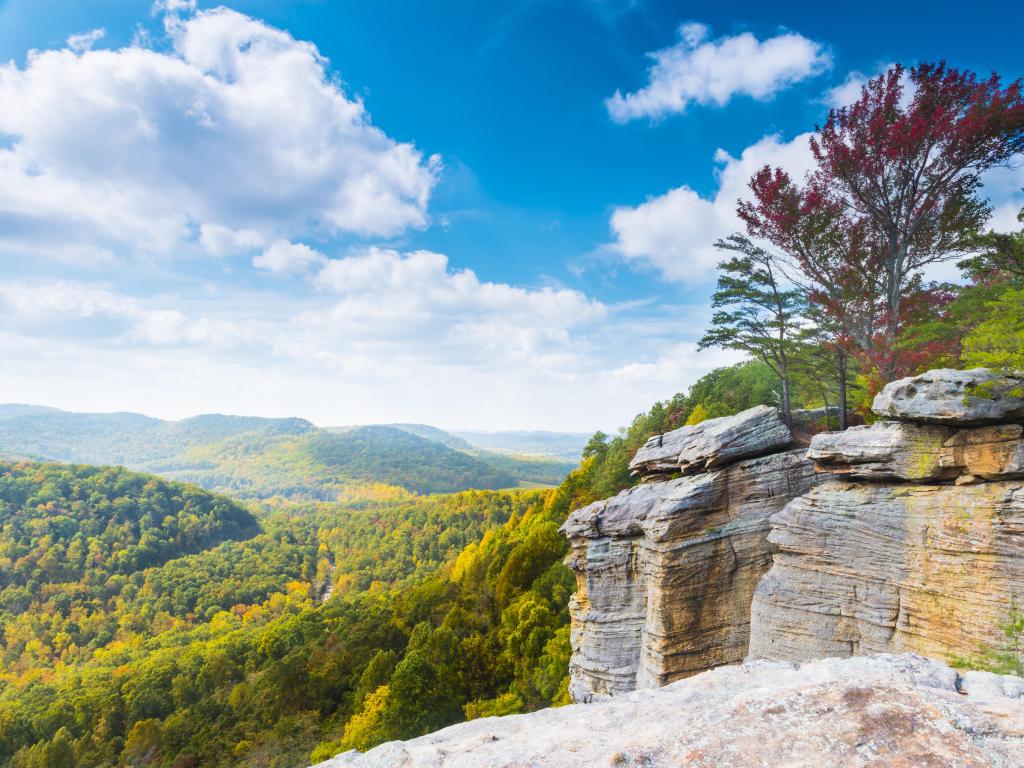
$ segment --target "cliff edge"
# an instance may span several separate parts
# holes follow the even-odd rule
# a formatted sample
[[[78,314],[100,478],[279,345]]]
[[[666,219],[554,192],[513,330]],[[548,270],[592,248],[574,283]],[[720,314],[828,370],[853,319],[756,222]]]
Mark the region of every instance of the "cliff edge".
[[[598,766],[718,768],[828,768],[954,766],[961,768],[1022,768],[1024,757],[1024,679],[977,672],[960,675],[942,663],[909,654],[812,661],[803,664],[763,661],[719,668],[656,690],[639,691],[603,701],[459,724],[410,741],[386,743],[366,753],[349,752],[320,764],[317,768],[587,768]]]

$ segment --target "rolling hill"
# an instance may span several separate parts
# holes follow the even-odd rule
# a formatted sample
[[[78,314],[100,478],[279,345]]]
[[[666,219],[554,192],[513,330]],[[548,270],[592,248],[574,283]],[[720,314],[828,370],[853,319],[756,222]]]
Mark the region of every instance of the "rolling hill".
[[[247,497],[266,498],[277,495],[318,500],[349,500],[395,498],[397,489],[416,494],[457,492],[463,490],[556,485],[575,464],[571,461],[533,456],[519,457],[482,450],[459,438],[432,426],[413,424],[320,428],[302,418],[265,418],[208,414],[178,421],[167,421],[133,413],[74,413],[46,407],[14,404],[0,406],[0,455],[16,458],[123,466],[197,484],[205,488]]]

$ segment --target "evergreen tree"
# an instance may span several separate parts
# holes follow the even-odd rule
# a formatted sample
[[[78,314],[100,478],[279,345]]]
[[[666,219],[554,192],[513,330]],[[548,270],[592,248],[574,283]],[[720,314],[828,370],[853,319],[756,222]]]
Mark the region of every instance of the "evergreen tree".
[[[787,424],[791,424],[791,399],[789,362],[803,304],[800,291],[782,286],[783,276],[771,255],[743,235],[733,234],[728,239],[717,241],[716,248],[737,254],[719,264],[720,275],[711,305],[717,310],[712,319],[712,325],[698,344],[699,349],[714,346],[742,351],[761,359],[770,367],[781,383],[783,413]]]

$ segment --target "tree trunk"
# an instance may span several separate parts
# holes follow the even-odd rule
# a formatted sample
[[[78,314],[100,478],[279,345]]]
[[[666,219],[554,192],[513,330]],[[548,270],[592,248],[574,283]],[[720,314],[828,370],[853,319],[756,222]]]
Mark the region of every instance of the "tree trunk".
[[[885,335],[883,343],[886,345],[884,362],[880,367],[880,372],[883,384],[895,380],[900,374],[897,363],[895,348],[900,326],[900,317],[901,303],[904,279],[904,270],[908,247],[907,244],[898,244],[894,241],[889,245],[894,252],[892,256],[893,262],[890,270],[889,283],[886,298],[886,307],[887,315],[885,325]]]
[[[839,393],[839,430],[844,431],[848,428],[847,411],[847,360],[845,352],[839,350],[838,355]]]
[[[792,428],[792,420],[790,394],[790,387],[788,379],[788,371],[786,367],[781,367],[782,374],[781,378],[782,390],[782,401],[783,417],[787,427]]]

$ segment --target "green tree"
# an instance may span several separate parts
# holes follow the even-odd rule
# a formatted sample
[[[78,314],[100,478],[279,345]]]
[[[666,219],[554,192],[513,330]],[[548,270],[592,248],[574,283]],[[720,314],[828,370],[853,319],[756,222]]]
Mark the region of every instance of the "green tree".
[[[791,400],[789,360],[793,347],[793,336],[797,330],[803,302],[799,291],[782,287],[783,277],[770,254],[743,235],[735,234],[716,243],[716,248],[737,254],[720,263],[717,289],[712,298],[712,306],[717,310],[712,319],[712,325],[699,342],[699,350],[714,346],[742,351],[761,359],[777,376],[781,385],[782,410],[787,424],[791,424]]]
[[[1024,228],[1014,233],[1002,233],[991,231],[976,238],[973,245],[979,251],[974,255],[957,263],[974,281],[997,280],[1009,280],[1015,283],[1024,282]],[[1024,224],[1024,207],[1017,215],[1018,221]]]
[[[457,721],[462,714],[462,709],[449,687],[420,650],[413,650],[408,652],[398,665],[391,680],[382,719],[385,735],[390,739],[406,739],[415,737],[443,727]]]
[[[970,367],[981,366],[1007,372],[1024,370],[1024,288],[1005,291],[998,299],[987,304],[989,312],[988,318],[976,326],[963,340],[963,362]]]

